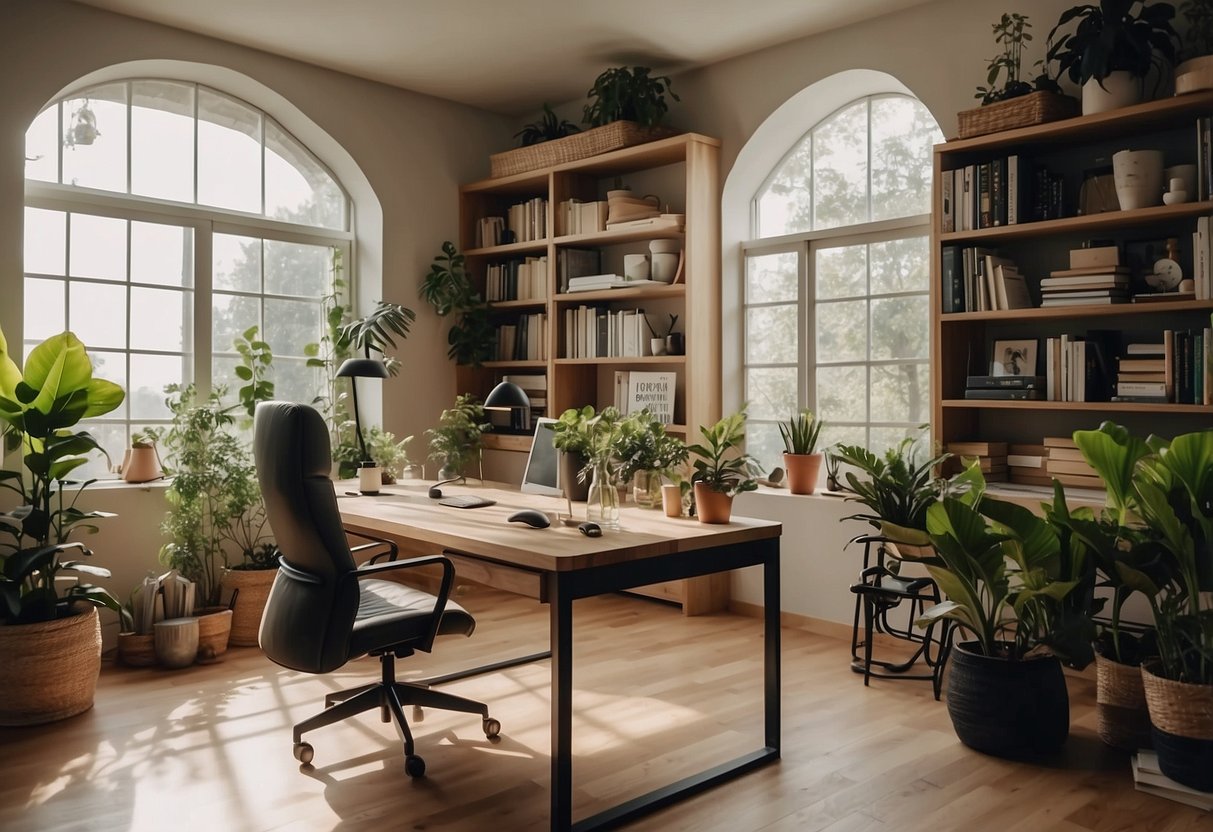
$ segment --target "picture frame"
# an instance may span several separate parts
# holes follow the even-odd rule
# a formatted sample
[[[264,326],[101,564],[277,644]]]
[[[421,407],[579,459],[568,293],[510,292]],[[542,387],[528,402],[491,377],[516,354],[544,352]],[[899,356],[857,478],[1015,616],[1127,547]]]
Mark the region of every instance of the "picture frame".
[[[1038,341],[1034,339],[1019,339],[1015,340],[994,340],[990,374],[994,376],[1032,376],[1037,374]]]
[[[1156,261],[1168,255],[1167,236],[1132,240],[1127,240],[1122,243],[1122,264],[1130,269],[1131,290],[1135,293],[1152,293],[1156,291],[1146,282],[1146,275],[1152,275]],[[1190,252],[1184,250],[1183,241],[1179,239],[1180,262],[1186,273],[1190,262]]]

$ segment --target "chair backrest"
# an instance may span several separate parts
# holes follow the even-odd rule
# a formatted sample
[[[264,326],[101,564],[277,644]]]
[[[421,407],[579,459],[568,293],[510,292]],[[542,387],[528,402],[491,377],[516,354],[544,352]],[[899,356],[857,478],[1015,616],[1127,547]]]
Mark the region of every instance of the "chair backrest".
[[[330,475],[331,459],[328,429],[318,412],[307,405],[267,401],[257,406],[254,422],[254,459],[269,524],[282,554],[283,565],[275,579],[262,620],[259,641],[267,657],[279,664],[296,670],[319,673],[335,670],[347,661],[349,637],[359,604],[356,568],[343,528]]]

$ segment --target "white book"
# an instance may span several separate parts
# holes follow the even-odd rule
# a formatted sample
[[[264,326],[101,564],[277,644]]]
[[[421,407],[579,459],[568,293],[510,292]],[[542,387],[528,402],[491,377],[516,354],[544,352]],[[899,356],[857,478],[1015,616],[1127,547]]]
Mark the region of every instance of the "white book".
[[[1163,774],[1158,765],[1156,752],[1142,749],[1131,758],[1131,763],[1136,789],[1207,811],[1213,810],[1213,794],[1196,790],[1175,781]]]
[[[1011,467],[1034,468],[1044,468],[1044,457],[1037,455],[1007,454],[1007,465]]]
[[[628,384],[626,397],[627,413],[635,413],[646,408],[656,418],[667,424],[672,423],[673,419],[676,382],[676,372],[646,372],[630,371],[628,379]]]
[[[1046,400],[1051,401],[1058,400],[1056,385],[1056,374],[1054,370],[1055,352],[1056,338],[1046,338]]]

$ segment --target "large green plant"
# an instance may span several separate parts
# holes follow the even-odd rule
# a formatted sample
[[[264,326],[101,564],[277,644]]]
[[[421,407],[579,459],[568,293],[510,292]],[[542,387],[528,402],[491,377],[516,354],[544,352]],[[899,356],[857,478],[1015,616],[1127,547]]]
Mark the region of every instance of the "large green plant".
[[[920,542],[926,527],[927,510],[949,489],[948,482],[934,473],[937,466],[950,457],[948,453],[933,457],[921,452],[918,437],[907,437],[880,456],[859,445],[836,445],[832,452],[837,460],[853,467],[866,477],[862,479],[853,471],[845,471],[845,479],[854,495],[846,498],[866,505],[872,513],[861,513],[845,518],[865,521],[891,539],[901,542]],[[906,534],[907,529],[918,532],[917,536]]]
[[[482,436],[490,427],[482,404],[471,394],[460,394],[453,407],[443,410],[438,425],[425,431],[429,442],[430,455],[447,469],[457,474],[463,471],[469,462],[479,459],[483,442]]]
[[[51,337],[33,349],[21,371],[9,356],[5,337],[0,330],[0,420],[3,424],[4,452],[20,452],[24,470],[0,470],[0,486],[17,494],[22,505],[0,516],[0,533],[10,537],[10,542],[0,544],[0,620],[13,624],[50,620],[70,614],[72,603],[78,601],[121,611],[121,602],[102,588],[82,583],[59,589],[55,581],[60,572],[99,578],[110,577],[109,571],[73,558],[93,554],[82,543],[69,541],[74,532],[96,532],[92,521],[114,515],[77,508],[77,501],[92,480],[77,484],[67,477],[87,461],[89,453],[103,451],[89,432],[71,430],[83,419],[104,415],[118,407],[125,397],[122,389],[112,382],[93,378],[92,366],[85,347],[71,331]]]
[[[1168,3],[1149,3],[1142,0],[1102,0],[1097,4],[1077,5],[1063,12],[1049,36],[1050,47],[1046,55],[1049,62],[1057,61],[1060,75],[1068,75],[1073,82],[1081,85],[1092,79],[1101,83],[1114,71],[1128,71],[1136,78],[1144,78],[1153,67],[1163,68],[1175,62],[1178,36],[1171,23],[1175,15],[1175,7]],[[1075,23],[1074,30],[1057,37],[1058,33],[1071,23]]]
[[[689,452],[694,455],[692,481],[703,483],[714,491],[729,495],[756,490],[757,484],[754,478],[760,471],[755,459],[739,450],[744,443],[746,414],[744,408],[738,412],[725,417],[710,427],[700,427],[702,442],[689,446]]]
[[[634,121],[647,127],[655,127],[661,123],[669,109],[664,95],[668,94],[675,102],[680,100],[670,87],[670,78],[666,76],[652,76],[650,68],[639,66],[629,68],[625,66],[606,70],[597,77],[587,95],[590,100],[584,107],[583,121],[593,127],[602,126],[618,120]]]
[[[421,297],[432,306],[439,317],[454,316],[456,320],[448,334],[448,356],[460,364],[476,366],[491,358],[496,332],[489,317],[489,308],[474,285],[465,267],[465,258],[449,240],[442,243],[442,253],[435,257],[429,272],[423,278],[420,289]]]

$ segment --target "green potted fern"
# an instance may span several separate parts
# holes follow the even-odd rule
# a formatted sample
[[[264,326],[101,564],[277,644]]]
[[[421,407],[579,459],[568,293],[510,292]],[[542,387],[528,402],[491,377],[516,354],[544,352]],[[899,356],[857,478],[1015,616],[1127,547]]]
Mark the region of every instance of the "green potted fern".
[[[790,492],[794,494],[813,494],[823,459],[822,453],[817,452],[817,442],[824,422],[815,418],[811,410],[805,409],[790,417],[788,421],[779,423],[778,426],[785,448],[783,456]]]
[[[688,447],[694,458],[692,479],[697,515],[700,522],[711,524],[727,524],[731,518],[732,501],[736,494],[755,490],[758,486],[754,478],[759,469],[754,459],[740,450],[745,438],[744,430],[746,415],[745,409],[725,417],[710,427],[700,427],[702,442]]]

